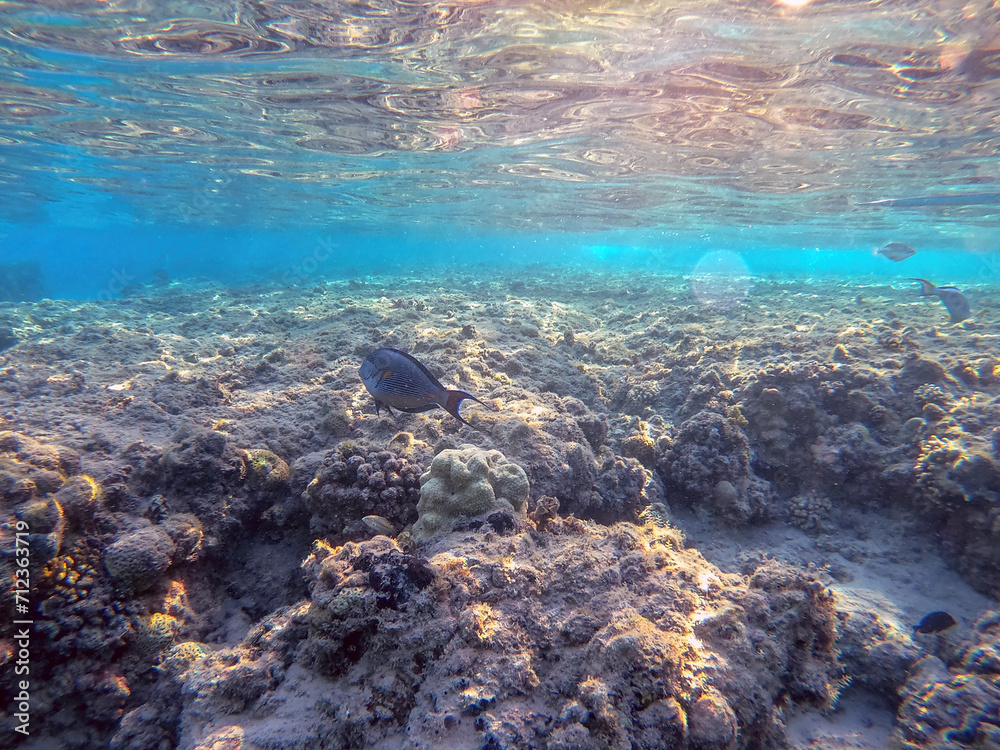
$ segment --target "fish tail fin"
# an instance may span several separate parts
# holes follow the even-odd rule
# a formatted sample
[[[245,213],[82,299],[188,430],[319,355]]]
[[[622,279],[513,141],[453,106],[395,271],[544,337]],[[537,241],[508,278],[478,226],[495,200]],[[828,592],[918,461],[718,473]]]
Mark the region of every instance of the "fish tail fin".
[[[934,284],[924,279],[918,278],[909,279],[915,281],[921,284],[921,296],[930,296],[934,295],[937,288]]]
[[[471,394],[460,390],[444,390],[444,396],[439,403],[445,410],[461,422],[471,427],[475,427],[460,416],[459,409],[461,404],[465,399],[470,399],[486,406],[486,404]]]

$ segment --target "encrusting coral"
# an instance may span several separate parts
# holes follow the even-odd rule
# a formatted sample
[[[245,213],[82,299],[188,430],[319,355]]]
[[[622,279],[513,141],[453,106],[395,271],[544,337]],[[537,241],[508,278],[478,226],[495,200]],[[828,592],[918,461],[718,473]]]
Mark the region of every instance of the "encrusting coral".
[[[788,502],[789,523],[805,530],[814,531],[822,530],[829,520],[831,515],[832,507],[830,500],[814,492],[808,492],[791,498]]]
[[[107,549],[104,556],[104,566],[115,581],[131,589],[141,592],[151,587],[170,566],[177,547],[168,533],[159,527],[146,527],[122,536]]]
[[[252,489],[274,492],[280,491],[286,487],[290,478],[290,467],[285,461],[269,450],[263,449],[252,449],[243,451],[246,460],[247,484]]]

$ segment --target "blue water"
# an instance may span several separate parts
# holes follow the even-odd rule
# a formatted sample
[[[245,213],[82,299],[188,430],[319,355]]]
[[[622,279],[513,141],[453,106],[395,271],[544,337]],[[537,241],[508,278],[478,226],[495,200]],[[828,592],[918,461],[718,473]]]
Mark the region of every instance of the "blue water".
[[[251,231],[157,227],[85,228],[73,229],[46,227],[31,229],[16,227],[9,230],[4,241],[12,259],[39,261],[46,295],[55,298],[86,299],[115,299],[154,282],[154,272],[166,271],[172,281],[239,286],[251,284],[314,285],[330,280],[375,276],[402,279],[452,272],[488,279],[495,266],[532,268],[537,262],[571,272],[582,267],[595,271],[650,270],[688,274],[702,259],[717,257],[721,248],[739,254],[751,276],[842,277],[849,283],[886,283],[915,288],[909,277],[927,277],[941,284],[994,285],[1000,278],[1000,253],[968,252],[960,248],[923,250],[900,265],[875,255],[871,247],[777,247],[736,237],[717,240],[709,233],[693,236],[663,232],[543,233],[478,235],[463,231],[437,238],[432,232],[402,228],[394,235],[337,234],[296,229]]]

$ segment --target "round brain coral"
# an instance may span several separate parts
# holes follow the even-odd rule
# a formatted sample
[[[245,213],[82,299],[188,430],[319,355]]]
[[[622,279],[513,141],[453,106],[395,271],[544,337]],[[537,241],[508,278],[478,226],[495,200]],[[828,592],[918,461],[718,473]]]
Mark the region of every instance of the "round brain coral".
[[[526,473],[521,467],[508,461],[499,450],[486,451],[471,445],[464,445],[457,449],[443,451],[434,458],[428,471],[420,477],[420,500],[417,506],[418,518],[412,529],[415,539],[428,539],[451,532],[456,520],[484,517],[499,511],[524,519],[526,515],[529,485]]]
[[[67,521],[74,527],[83,528],[92,520],[97,503],[101,495],[100,486],[92,478],[84,476],[78,476],[67,479],[63,486],[55,493],[54,498],[62,508]]]
[[[141,592],[151,587],[171,564],[176,547],[170,536],[160,528],[145,528],[124,535],[105,550],[104,565],[112,578]]]

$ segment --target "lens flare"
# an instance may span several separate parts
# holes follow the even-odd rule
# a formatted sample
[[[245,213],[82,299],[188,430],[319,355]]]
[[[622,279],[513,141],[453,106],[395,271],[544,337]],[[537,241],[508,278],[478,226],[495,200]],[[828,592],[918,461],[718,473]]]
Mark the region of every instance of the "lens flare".
[[[750,287],[750,273],[749,269],[738,253],[723,250],[708,253],[702,257],[693,269],[690,283],[692,291],[702,305],[728,311],[737,307],[748,297]]]

